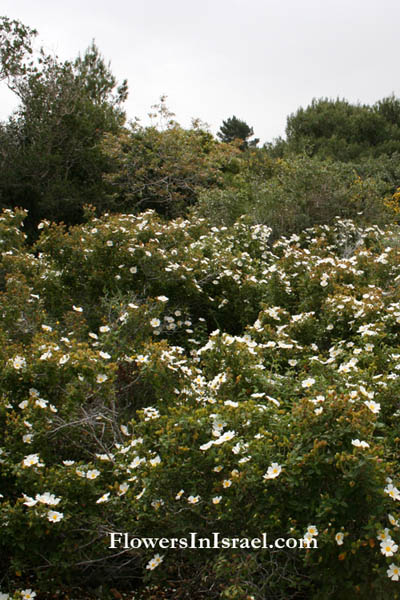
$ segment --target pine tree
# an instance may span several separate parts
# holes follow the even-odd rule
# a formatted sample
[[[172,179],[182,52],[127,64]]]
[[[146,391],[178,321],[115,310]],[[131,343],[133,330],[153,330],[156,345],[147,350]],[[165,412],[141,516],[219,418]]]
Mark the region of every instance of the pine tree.
[[[235,140],[241,140],[240,148],[245,149],[250,146],[256,146],[259,141],[258,137],[251,141],[248,140],[254,135],[254,130],[244,121],[239,119],[235,116],[234,116],[224,121],[217,135],[222,142],[229,143]]]

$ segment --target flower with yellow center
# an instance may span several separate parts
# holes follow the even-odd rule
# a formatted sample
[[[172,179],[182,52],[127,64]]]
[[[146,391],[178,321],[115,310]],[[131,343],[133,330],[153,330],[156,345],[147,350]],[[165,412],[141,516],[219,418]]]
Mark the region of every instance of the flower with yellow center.
[[[199,495],[195,496],[192,495],[188,497],[188,503],[193,504],[197,504],[199,502],[200,498],[200,496]]]
[[[58,522],[63,518],[64,514],[56,511],[51,510],[47,512],[47,517],[50,522]]]

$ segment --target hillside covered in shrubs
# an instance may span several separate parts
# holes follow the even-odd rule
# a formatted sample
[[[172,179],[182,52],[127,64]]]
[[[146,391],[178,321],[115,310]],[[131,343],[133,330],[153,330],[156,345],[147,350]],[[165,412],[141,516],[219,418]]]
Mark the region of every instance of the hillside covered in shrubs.
[[[30,58],[35,31],[3,17],[0,33],[1,75],[18,94],[21,106],[0,128],[0,391],[0,600],[84,599],[307,600],[370,598],[385,600],[400,598],[400,400],[400,230],[398,225],[400,173],[397,139],[400,100],[392,97],[372,107],[353,107],[344,101],[320,101],[288,118],[287,138],[261,146],[247,140],[254,132],[235,117],[225,122],[220,142],[197,120],[189,130],[176,123],[163,98],[155,108],[154,125],[127,124],[123,109],[128,85],[118,85],[94,44],[76,61],[63,63],[41,50],[39,63]],[[241,139],[231,132],[236,120],[245,132]],[[213,541],[194,546],[192,539]],[[330,128],[321,128],[327,114]]]
[[[24,213],[2,213],[1,433],[2,498],[1,505],[3,590],[23,580],[25,589],[46,590],[102,587],[133,591],[154,583],[169,597],[225,598],[349,598],[356,593],[381,598],[396,598],[397,549],[399,540],[399,501],[398,424],[399,414],[400,248],[397,230],[363,227],[342,219],[270,242],[271,228],[240,219],[230,227],[211,227],[204,218],[164,222],[151,211],[136,215],[102,216],[67,231],[61,226],[40,223],[40,236],[34,248],[26,245],[21,224]],[[318,537],[318,549],[252,550],[183,550],[109,549],[111,532],[127,532],[136,537],[183,538],[194,532],[205,538],[218,531],[223,537],[254,538],[267,531],[269,538],[303,538],[311,526]],[[156,555],[161,557],[156,569],[148,568]]]

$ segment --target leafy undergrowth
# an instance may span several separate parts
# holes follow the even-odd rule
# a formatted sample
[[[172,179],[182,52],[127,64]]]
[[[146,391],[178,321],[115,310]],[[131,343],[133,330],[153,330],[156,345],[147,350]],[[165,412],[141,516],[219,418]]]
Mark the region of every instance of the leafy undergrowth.
[[[399,532],[400,250],[398,230],[361,227],[343,220],[270,242],[270,228],[240,220],[231,227],[210,228],[205,219],[162,221],[151,211],[138,215],[107,215],[71,230],[41,222],[41,236],[33,248],[25,244],[22,223],[25,213],[7,211],[1,216],[0,311],[0,455],[1,481],[0,598],[151,598],[314,599],[369,597],[386,600],[399,597]],[[184,543],[193,532],[200,538],[238,538],[236,547],[188,548]],[[296,546],[250,548],[248,543],[264,534],[271,540],[296,540]],[[141,538],[176,539],[175,547],[146,547]],[[124,546],[124,532],[134,541]]]

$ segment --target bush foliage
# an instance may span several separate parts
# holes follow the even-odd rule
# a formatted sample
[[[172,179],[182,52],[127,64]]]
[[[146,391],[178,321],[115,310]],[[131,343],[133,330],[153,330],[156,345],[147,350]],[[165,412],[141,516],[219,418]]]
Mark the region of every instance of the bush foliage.
[[[357,595],[385,599],[399,597],[396,575],[399,534],[398,398],[399,394],[400,256],[398,230],[360,225],[343,219],[271,241],[271,228],[240,218],[234,225],[209,228],[206,219],[161,221],[152,210],[138,215],[106,215],[70,229],[44,221],[39,225],[40,237],[34,247],[27,246],[23,229],[24,211],[7,211],[1,216],[1,294],[0,465],[2,476],[0,558],[3,595],[21,599],[32,589],[41,597],[56,590],[101,589],[104,599],[114,589],[136,591],[136,597],[251,598],[352,598]],[[193,532],[208,538],[215,531],[226,537],[253,538],[265,531],[270,539],[315,537],[318,549],[219,549],[154,551],[143,548],[110,549],[110,532],[128,532],[134,537],[183,538]]]
[[[271,226],[273,238],[299,232],[311,226],[332,223],[336,217],[350,218],[361,224],[372,223],[383,224],[393,213],[392,209],[398,206],[397,200],[388,212],[384,199],[390,199],[395,189],[394,183],[397,179],[397,173],[389,160],[379,163],[359,165],[313,159],[303,155],[272,159],[266,151],[249,151],[246,157],[242,159],[238,172],[232,175],[223,188],[201,190],[194,214],[207,218],[210,223],[220,225],[232,225],[241,215],[247,215],[255,223],[261,223]]]

